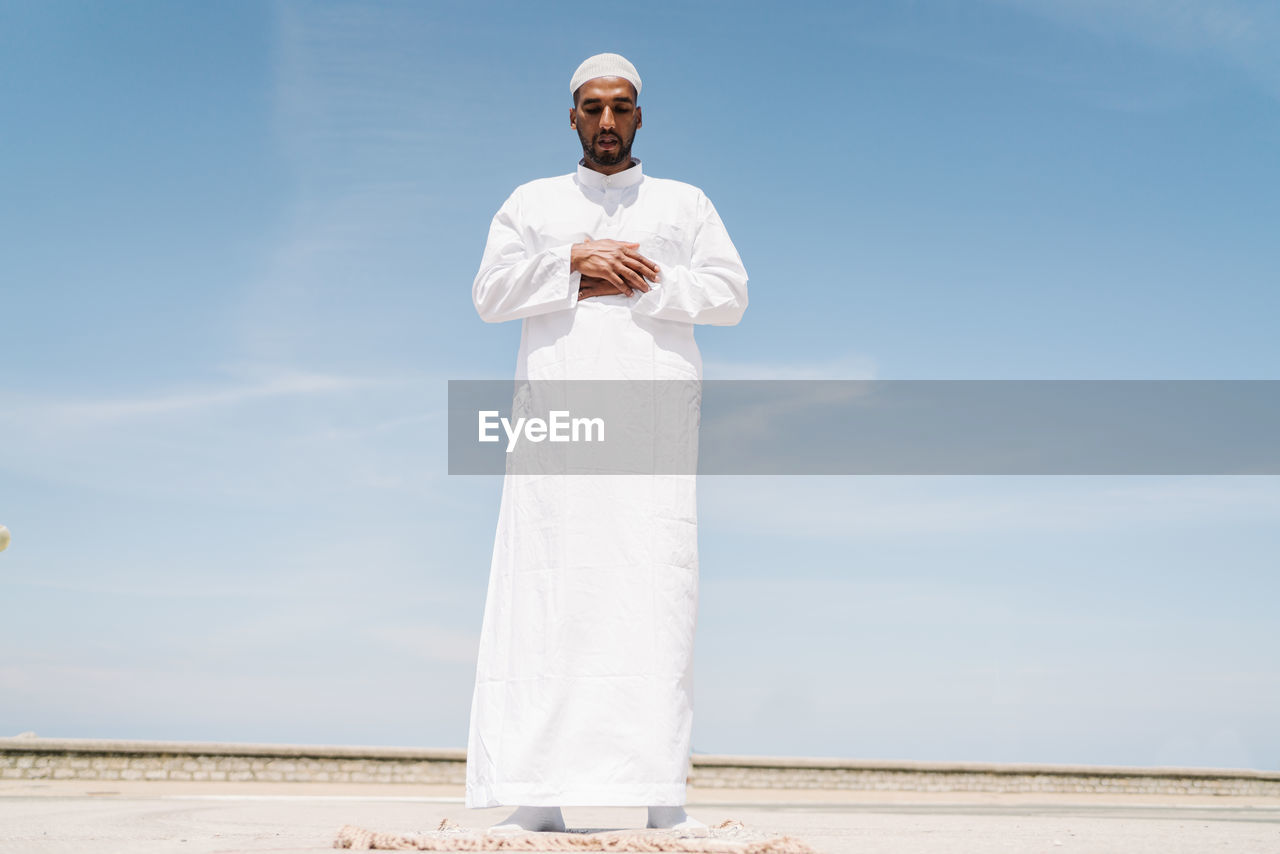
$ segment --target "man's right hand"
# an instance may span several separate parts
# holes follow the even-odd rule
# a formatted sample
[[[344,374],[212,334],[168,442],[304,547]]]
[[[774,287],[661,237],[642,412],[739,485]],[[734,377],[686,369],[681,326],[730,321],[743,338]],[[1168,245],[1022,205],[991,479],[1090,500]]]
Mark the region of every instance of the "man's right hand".
[[[570,260],[571,270],[580,272],[583,277],[602,280],[613,285],[618,292],[631,297],[633,290],[649,291],[650,287],[646,279],[656,281],[659,271],[658,265],[637,252],[639,244],[607,239],[586,241],[572,246]]]

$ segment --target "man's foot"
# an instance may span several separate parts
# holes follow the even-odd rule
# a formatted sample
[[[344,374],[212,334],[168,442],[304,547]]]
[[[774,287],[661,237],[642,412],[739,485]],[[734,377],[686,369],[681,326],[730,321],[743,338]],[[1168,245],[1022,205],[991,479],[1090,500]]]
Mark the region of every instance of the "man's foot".
[[[489,828],[489,833],[548,832],[565,832],[566,828],[560,807],[521,806],[502,822]]]
[[[648,811],[648,817],[647,828],[653,828],[674,829],[680,831],[707,831],[707,825],[687,815],[683,806],[649,806]]]

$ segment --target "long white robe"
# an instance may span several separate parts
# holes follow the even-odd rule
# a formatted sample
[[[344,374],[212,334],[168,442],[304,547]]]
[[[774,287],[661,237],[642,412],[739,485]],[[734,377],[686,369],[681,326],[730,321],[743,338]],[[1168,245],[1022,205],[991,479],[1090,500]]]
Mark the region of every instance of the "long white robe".
[[[468,740],[466,806],[527,805],[684,805],[692,719],[692,671],[698,583],[695,475],[507,475],[504,482],[482,626]],[[715,209],[698,187],[643,175],[638,159],[633,167],[609,177],[580,165],[576,173],[531,182],[517,188],[494,217],[473,291],[475,307],[485,322],[523,320],[516,379],[701,380],[701,358],[692,333],[695,324],[734,325],[747,307],[746,271]],[[605,238],[632,241],[661,268],[660,280],[646,293],[577,299],[580,273],[570,271],[570,246],[584,240]]]

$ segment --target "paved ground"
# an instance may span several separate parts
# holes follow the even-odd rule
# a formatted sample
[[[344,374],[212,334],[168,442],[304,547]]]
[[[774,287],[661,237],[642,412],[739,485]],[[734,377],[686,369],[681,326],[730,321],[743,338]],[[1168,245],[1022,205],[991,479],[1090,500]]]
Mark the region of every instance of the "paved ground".
[[[966,854],[970,852],[1027,852],[1109,854],[1199,854],[1218,851],[1280,854],[1280,799],[1067,795],[1005,795],[690,789],[689,812],[710,824],[734,818],[753,828],[799,837],[824,854]],[[201,784],[10,780],[0,783],[0,852],[19,854],[111,854],[262,852],[313,854],[329,851],[337,829],[344,824],[401,832],[430,830],[444,817],[480,830],[504,817],[510,809],[467,810],[458,787],[240,783]],[[563,810],[570,828],[613,829],[640,827],[645,820],[644,808],[569,807]]]

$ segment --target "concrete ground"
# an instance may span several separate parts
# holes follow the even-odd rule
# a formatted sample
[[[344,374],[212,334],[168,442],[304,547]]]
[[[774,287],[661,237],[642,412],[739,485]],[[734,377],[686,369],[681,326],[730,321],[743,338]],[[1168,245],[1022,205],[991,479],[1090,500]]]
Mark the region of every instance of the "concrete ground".
[[[691,789],[688,812],[710,825],[733,818],[754,829],[798,837],[825,854],[963,854],[969,852],[1167,854],[1218,852],[1280,853],[1280,799],[1194,797],[764,790]],[[345,824],[396,832],[433,830],[444,817],[480,831],[509,814],[509,807],[470,811],[463,806],[461,787],[236,783],[179,783],[7,780],[0,782],[0,852],[22,854],[115,854],[261,852],[308,854],[330,851],[337,829]],[[643,826],[644,808],[565,807],[569,828],[618,829]]]

